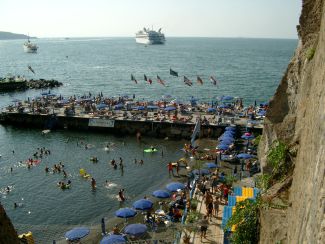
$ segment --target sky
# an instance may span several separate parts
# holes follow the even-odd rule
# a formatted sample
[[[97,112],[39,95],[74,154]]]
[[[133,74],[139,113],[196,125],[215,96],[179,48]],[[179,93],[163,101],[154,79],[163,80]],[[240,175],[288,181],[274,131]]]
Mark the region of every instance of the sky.
[[[300,0],[27,0],[0,0],[0,31],[6,31],[40,37],[133,37],[138,30],[147,27],[157,29],[161,28],[166,36],[191,37],[240,37],[263,38],[297,38],[296,26],[298,22],[302,4]]]

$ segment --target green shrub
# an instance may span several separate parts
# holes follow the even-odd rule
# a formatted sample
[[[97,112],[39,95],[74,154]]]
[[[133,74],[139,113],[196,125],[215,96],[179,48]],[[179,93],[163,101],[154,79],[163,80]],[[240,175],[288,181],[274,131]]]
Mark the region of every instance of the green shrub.
[[[259,198],[255,201],[248,199],[245,200],[236,204],[236,211],[228,221],[224,229],[231,229],[232,226],[235,225],[235,231],[232,233],[231,238],[232,243],[237,244],[247,244],[258,243],[258,235],[259,237],[258,228],[258,222],[259,202],[260,202]]]
[[[254,146],[258,146],[260,142],[262,136],[260,135],[256,137],[253,142]]]
[[[312,47],[310,47],[307,51],[306,56],[308,60],[309,60],[313,59],[313,57],[315,53],[316,49]]]
[[[271,184],[271,180],[272,176],[268,174],[265,174],[257,176],[256,181],[256,187],[258,188],[263,192],[270,188]]]
[[[192,212],[188,212],[186,219],[186,224],[193,223],[197,221],[198,221],[198,220],[200,217],[200,213],[196,211],[190,211]]]
[[[287,145],[282,142],[278,141],[275,141],[268,154],[267,157],[268,164],[273,168],[272,173],[272,178],[277,179],[282,179],[287,173],[289,169],[288,161],[289,151]]]

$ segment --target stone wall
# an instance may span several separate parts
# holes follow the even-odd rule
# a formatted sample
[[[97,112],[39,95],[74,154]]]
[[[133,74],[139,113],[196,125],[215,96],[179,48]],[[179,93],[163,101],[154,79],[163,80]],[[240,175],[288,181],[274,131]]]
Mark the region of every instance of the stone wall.
[[[17,234],[10,220],[6,214],[6,213],[2,205],[0,203],[0,244],[17,244],[21,243],[19,242]]]
[[[284,76],[279,85],[271,102],[265,123],[263,135],[259,149],[259,155],[264,171],[268,171],[266,159],[267,152],[274,141],[279,140],[285,142],[294,153],[292,159],[294,167],[291,186],[288,190],[288,207],[280,222],[274,218],[264,219],[268,215],[267,211],[274,210],[263,210],[261,215],[262,221],[260,236],[260,243],[273,243],[280,240],[284,243],[325,243],[325,193],[324,189],[325,173],[325,13],[324,0],[304,0],[300,20],[300,24],[297,28],[300,40],[297,48]],[[314,57],[309,54],[315,49]]]

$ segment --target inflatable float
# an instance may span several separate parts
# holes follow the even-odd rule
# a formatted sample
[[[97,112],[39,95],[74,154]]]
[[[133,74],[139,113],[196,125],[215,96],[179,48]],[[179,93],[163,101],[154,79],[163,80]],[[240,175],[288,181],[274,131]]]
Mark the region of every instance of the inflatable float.
[[[155,148],[154,149],[148,148],[150,149],[144,149],[145,154],[146,153],[151,153],[159,151]]]
[[[87,173],[84,169],[80,169],[79,172],[80,176],[84,177],[82,178],[87,178],[92,177],[90,176],[92,175],[88,174]]]

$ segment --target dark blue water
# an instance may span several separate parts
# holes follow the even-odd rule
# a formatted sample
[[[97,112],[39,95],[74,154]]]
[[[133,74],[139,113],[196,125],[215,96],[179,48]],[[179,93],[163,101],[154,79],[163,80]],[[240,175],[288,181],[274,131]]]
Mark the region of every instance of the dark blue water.
[[[23,41],[0,41],[0,77],[4,77],[9,73],[34,78],[56,79],[64,83],[64,86],[53,91],[64,96],[75,94],[80,95],[90,92],[94,94],[101,92],[106,96],[116,96],[124,94],[135,94],[137,98],[155,100],[164,95],[169,94],[182,100],[187,100],[193,95],[203,101],[210,101],[221,95],[230,95],[243,97],[246,104],[267,101],[272,96],[297,44],[297,40],[202,38],[168,38],[166,45],[147,46],[136,44],[132,38],[106,38],[104,39],[40,39],[35,41],[39,47],[39,52],[35,54],[24,53],[22,47]],[[164,185],[168,178],[166,167],[167,162],[183,156],[179,150],[184,142],[161,141],[147,138],[145,143],[138,144],[134,137],[118,138],[107,135],[60,131],[42,136],[40,130],[26,130],[0,126],[0,175],[1,201],[15,226],[26,226],[40,235],[35,226],[46,225],[55,231],[58,225],[71,225],[87,223],[99,223],[101,216],[110,216],[120,207],[116,197],[119,188],[125,188],[130,201],[125,206],[131,206],[132,201]],[[45,165],[51,167],[59,161],[63,162],[72,184],[71,190],[62,191],[55,184],[64,179],[62,174],[44,174]],[[40,165],[29,170],[24,163],[20,165],[19,161],[25,161],[39,147],[50,148],[52,154],[44,159]],[[7,93],[0,94],[0,107],[9,104],[14,98],[23,99],[40,94],[40,90],[30,90],[25,92]],[[176,78],[169,75],[169,67],[195,81],[198,74],[203,80],[205,85],[185,86],[182,77]],[[79,176],[79,170],[82,166],[97,180],[98,187],[95,192],[91,190],[90,183]],[[113,171],[107,161],[122,156],[124,160],[125,168],[123,176],[120,170]],[[158,145],[160,150],[164,149],[164,158],[159,154],[143,154],[143,149],[153,144]],[[113,142],[117,145],[112,152],[108,153],[103,150],[107,142]],[[213,86],[208,78],[213,74],[220,82],[219,86]],[[76,145],[81,140],[92,146],[87,150]],[[150,86],[143,79],[144,74],[153,79],[155,83]],[[165,80],[167,88],[157,83],[156,74]],[[134,158],[143,159],[146,163],[142,166],[133,164]],[[88,160],[92,156],[97,156],[100,161],[95,165]],[[131,72],[138,80],[139,84],[134,84],[130,79]],[[12,186],[12,191],[7,195],[3,189],[7,186]],[[23,203],[22,207],[13,209],[14,202]],[[32,66],[36,74],[30,73],[27,68],[28,64]],[[105,187],[105,179],[112,183],[109,187]],[[12,166],[14,173],[9,173]]]

